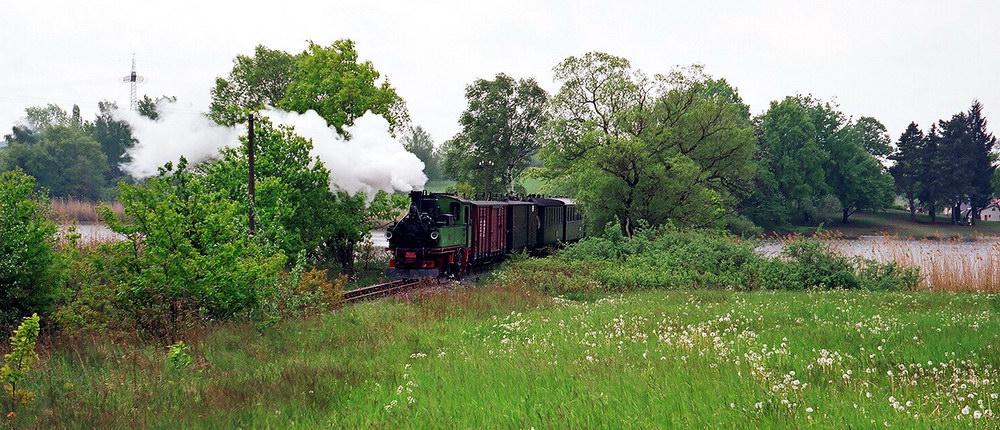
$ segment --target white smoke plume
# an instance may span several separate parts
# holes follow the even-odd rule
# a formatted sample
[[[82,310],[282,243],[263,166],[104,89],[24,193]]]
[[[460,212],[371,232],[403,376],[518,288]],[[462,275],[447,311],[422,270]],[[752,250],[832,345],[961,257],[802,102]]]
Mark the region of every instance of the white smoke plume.
[[[175,103],[161,102],[156,105],[161,113],[157,121],[150,119],[130,110],[117,110],[112,113],[113,119],[127,122],[131,127],[133,136],[138,142],[128,151],[131,161],[121,165],[122,170],[137,178],[143,178],[155,175],[159,167],[169,162],[177,162],[182,155],[191,163],[196,164],[218,156],[220,148],[238,144],[239,129],[218,125],[203,115],[194,111],[179,111],[173,110]]]
[[[428,179],[423,172],[424,164],[389,133],[389,123],[381,116],[369,112],[355,121],[354,125],[345,128],[352,139],[346,141],[313,110],[302,114],[269,109],[261,113],[273,123],[293,126],[295,133],[313,141],[311,156],[319,158],[330,172],[330,187],[351,193],[364,192],[370,196],[376,191],[408,191],[422,189]],[[138,179],[156,174],[158,168],[167,162],[175,162],[183,155],[192,165],[217,157],[221,148],[239,144],[239,136],[245,133],[245,127],[227,127],[218,125],[202,115],[186,111],[175,111],[172,104],[160,105],[160,118],[154,121],[131,112],[117,111],[114,118],[128,122],[138,143],[128,152],[132,160],[122,165],[122,169]]]
[[[369,112],[354,121],[354,125],[345,128],[351,140],[345,140],[314,111],[310,110],[302,114],[269,109],[261,113],[274,123],[292,126],[296,134],[313,141],[311,156],[319,158],[331,173],[331,185],[351,193],[360,191],[372,195],[374,191],[409,191],[422,189],[428,179],[423,172],[425,166],[415,155],[409,152],[390,134],[388,121],[381,116]]]

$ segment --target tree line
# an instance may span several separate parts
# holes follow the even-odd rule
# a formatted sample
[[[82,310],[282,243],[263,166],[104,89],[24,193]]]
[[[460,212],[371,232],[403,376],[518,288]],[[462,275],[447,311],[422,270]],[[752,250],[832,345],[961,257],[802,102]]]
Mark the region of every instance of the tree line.
[[[982,104],[975,100],[968,111],[954,114],[951,118],[932,124],[925,134],[917,124],[911,122],[897,142],[895,151],[890,157],[895,163],[890,169],[898,192],[907,202],[911,220],[915,220],[918,203],[929,215],[932,222],[936,222],[937,216],[945,208],[950,209],[950,223],[957,224],[967,217],[973,223],[980,218],[980,212],[990,204],[996,195],[996,155],[993,151],[998,140],[988,131]],[[962,205],[967,205],[968,210],[963,210]]]

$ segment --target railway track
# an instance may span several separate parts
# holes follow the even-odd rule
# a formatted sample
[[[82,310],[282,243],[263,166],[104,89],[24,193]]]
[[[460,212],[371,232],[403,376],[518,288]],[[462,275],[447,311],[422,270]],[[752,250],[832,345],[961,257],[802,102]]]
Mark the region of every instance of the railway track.
[[[343,296],[342,301],[346,303],[355,302],[378,297],[397,293],[411,288],[420,284],[420,280],[414,280],[400,279],[378,284],[371,285],[353,290],[346,291]]]

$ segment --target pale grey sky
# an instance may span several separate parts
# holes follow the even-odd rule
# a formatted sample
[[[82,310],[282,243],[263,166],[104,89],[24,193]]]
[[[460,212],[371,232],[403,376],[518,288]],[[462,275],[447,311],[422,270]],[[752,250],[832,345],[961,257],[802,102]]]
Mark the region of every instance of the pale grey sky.
[[[967,108],[975,97],[985,104],[992,131],[1000,131],[1000,2],[984,1],[615,1],[312,1],[308,2],[136,1],[90,1],[9,0],[0,9],[0,132],[6,133],[27,106],[56,102],[67,110],[76,102],[86,118],[93,117],[98,100],[111,99],[126,107],[130,89],[120,80],[129,70],[131,53],[137,53],[139,72],[148,80],[139,87],[139,95],[174,95],[192,112],[207,109],[213,78],[227,74],[234,55],[251,53],[256,44],[296,52],[305,48],[307,38],[324,45],[342,37],[355,40],[361,57],[372,61],[406,99],[413,121],[429,130],[438,144],[458,131],[457,119],[464,107],[464,86],[474,80],[503,72],[516,77],[534,77],[551,93],[559,88],[552,80],[551,68],[565,57],[595,50],[623,56],[649,74],[668,72],[674,65],[704,64],[708,73],[734,83],[755,114],[766,110],[769,102],[797,93],[809,93],[828,100],[835,97],[844,112],[855,117],[870,114],[887,125],[894,141],[911,120],[923,127]]]

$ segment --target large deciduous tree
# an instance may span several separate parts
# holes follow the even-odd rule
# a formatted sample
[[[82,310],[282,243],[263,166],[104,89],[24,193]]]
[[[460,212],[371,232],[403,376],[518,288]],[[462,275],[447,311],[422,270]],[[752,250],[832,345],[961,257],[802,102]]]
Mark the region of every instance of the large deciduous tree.
[[[102,197],[106,182],[104,176],[107,169],[107,158],[101,150],[101,146],[83,130],[69,126],[51,126],[41,131],[36,143],[13,142],[0,152],[0,171],[11,170],[19,168],[37,179],[37,184],[48,190],[51,195],[57,197],[76,197],[90,199],[97,199]]]
[[[486,193],[515,193],[517,180],[529,165],[540,145],[536,136],[546,120],[545,111],[547,96],[534,79],[516,79],[501,73],[492,80],[479,79],[466,88],[467,107],[460,117],[461,132],[445,145],[444,166],[449,175]]]
[[[217,123],[229,126],[245,121],[247,110],[255,111],[270,106],[276,106],[284,98],[286,90],[292,78],[296,64],[295,57],[287,52],[269,49],[262,45],[255,47],[254,57],[239,55],[234,59],[234,65],[227,78],[216,78],[216,83],[211,92],[212,98],[209,115]]]
[[[345,134],[344,128],[369,111],[384,116],[389,123],[391,132],[402,131],[410,120],[404,101],[387,80],[383,78],[370,61],[359,62],[354,42],[343,38],[326,47],[310,42],[308,49],[297,56],[291,79],[286,88],[285,95],[277,107],[302,113],[313,109],[341,134]]]
[[[545,165],[544,173],[558,189],[569,192],[587,208],[593,226],[617,220],[624,235],[631,235],[639,224],[661,224],[672,221],[685,225],[700,226],[713,225],[731,212],[737,195],[746,192],[754,173],[753,155],[756,147],[747,107],[726,80],[710,78],[700,67],[692,67],[652,79],[632,68],[627,59],[593,51],[580,57],[569,57],[554,68],[556,78],[563,85],[552,101],[552,119],[545,128],[542,155]]]

